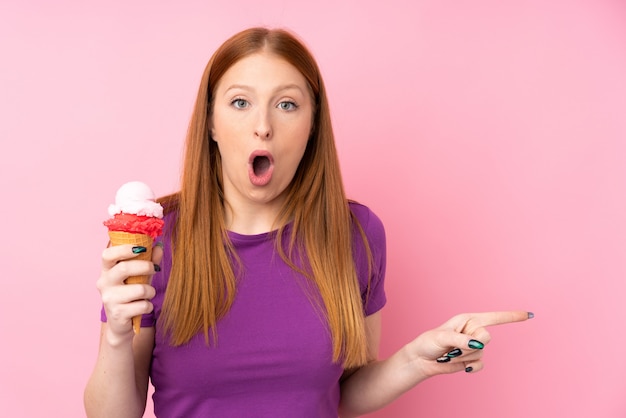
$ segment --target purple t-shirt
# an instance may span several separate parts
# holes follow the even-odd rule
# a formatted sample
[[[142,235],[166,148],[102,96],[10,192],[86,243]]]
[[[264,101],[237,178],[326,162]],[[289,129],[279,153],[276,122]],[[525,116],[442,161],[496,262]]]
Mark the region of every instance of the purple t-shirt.
[[[157,326],[150,376],[155,389],[153,397],[156,416],[165,418],[192,417],[294,417],[305,418],[336,417],[340,395],[339,380],[343,371],[341,364],[333,363],[331,338],[323,319],[311,302],[310,287],[302,276],[293,270],[276,254],[271,234],[243,235],[230,232],[230,237],[242,262],[245,273],[238,284],[236,297],[229,313],[217,323],[218,345],[207,346],[202,331],[186,345],[175,347],[169,345],[161,330]],[[359,232],[354,235],[357,271],[366,315],[374,314],[385,305],[384,279],[386,262],[386,245],[384,228],[379,218],[365,206],[351,202],[351,209],[365,230],[374,260],[368,295],[367,258]],[[164,255],[161,272],[154,275],[152,282],[157,292],[154,302],[154,312],[143,317],[141,326],[154,326],[159,316],[171,266],[171,244],[164,236]],[[314,290],[313,297],[320,296]]]

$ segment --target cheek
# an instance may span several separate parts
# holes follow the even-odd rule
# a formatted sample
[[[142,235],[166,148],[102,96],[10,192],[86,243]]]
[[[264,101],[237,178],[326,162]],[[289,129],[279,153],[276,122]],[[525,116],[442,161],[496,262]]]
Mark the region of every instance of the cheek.
[[[231,139],[236,137],[242,129],[242,125],[241,120],[234,118],[230,113],[219,107],[216,107],[211,118],[211,130],[212,138],[217,142]]]
[[[307,147],[308,143],[308,130],[307,134],[303,136],[299,136],[298,139],[293,141],[290,151],[292,155],[292,169],[295,171],[299,165],[302,159]]]
[[[235,152],[239,149],[243,148],[245,142],[242,138],[246,138],[243,124],[221,120],[214,124],[212,131],[212,138],[218,145],[220,152]]]
[[[293,138],[293,142],[298,144],[300,146],[305,147],[312,133],[313,127],[312,121],[307,118],[306,120],[301,122],[294,126],[291,133],[291,137]]]

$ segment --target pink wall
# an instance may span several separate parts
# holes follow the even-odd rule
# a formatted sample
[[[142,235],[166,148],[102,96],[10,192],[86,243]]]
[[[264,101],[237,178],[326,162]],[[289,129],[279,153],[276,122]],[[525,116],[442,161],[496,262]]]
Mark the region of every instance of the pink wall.
[[[0,415],[14,417],[81,417],[83,388],[97,352],[99,298],[94,283],[99,273],[99,254],[108,239],[101,223],[117,186],[130,179],[147,180],[161,195],[177,188],[181,145],[200,74],[212,50],[229,35],[249,25],[287,26],[302,35],[319,59],[329,90],[346,182],[351,196],[370,205],[386,223],[389,249],[388,304],[384,312],[383,355],[388,355],[421,332],[462,311],[529,309],[537,313],[534,321],[494,328],[484,372],[433,378],[372,417],[626,417],[624,336],[626,281],[626,6],[620,0],[554,1],[317,1],[306,4],[278,1],[179,2],[173,7],[146,1],[90,3],[67,1],[0,3],[0,177],[5,225],[0,247],[2,271],[0,297]]]

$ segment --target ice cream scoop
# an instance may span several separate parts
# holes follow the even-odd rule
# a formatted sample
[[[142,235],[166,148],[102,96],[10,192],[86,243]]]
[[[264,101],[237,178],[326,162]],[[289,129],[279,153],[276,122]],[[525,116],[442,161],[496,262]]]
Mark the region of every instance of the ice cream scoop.
[[[163,208],[158,202],[157,204],[155,195],[151,188],[145,183],[138,181],[132,181],[122,185],[115,194],[115,203],[110,205],[108,209],[109,215],[113,216],[120,213],[132,214],[136,215],[154,217],[159,219],[163,217]]]

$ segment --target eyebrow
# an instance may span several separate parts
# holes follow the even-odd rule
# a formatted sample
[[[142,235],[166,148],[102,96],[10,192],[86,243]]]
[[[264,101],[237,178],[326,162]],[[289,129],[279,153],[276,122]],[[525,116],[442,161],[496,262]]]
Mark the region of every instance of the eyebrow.
[[[274,93],[282,92],[283,91],[292,89],[296,89],[300,91],[300,92],[304,94],[304,92],[300,86],[294,83],[289,83],[291,84],[287,84],[279,86],[274,90]],[[254,90],[251,86],[240,84],[234,84],[230,86],[225,90],[225,94],[232,90],[236,89],[249,90]]]

